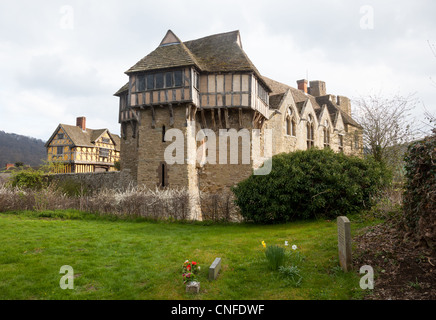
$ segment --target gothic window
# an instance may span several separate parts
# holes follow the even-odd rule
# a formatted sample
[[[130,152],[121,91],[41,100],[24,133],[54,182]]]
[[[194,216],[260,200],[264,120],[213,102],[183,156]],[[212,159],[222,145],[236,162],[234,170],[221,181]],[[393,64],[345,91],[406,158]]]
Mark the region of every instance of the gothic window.
[[[165,136],[166,130],[165,126],[162,126],[162,142],[167,142],[165,140]]]
[[[326,120],[324,126],[323,130],[324,142],[324,148],[330,147],[330,135],[329,124],[328,120]]]
[[[342,152],[344,151],[344,146],[343,135],[340,135],[338,136],[339,140],[339,151]]]
[[[307,131],[307,149],[314,147],[314,126],[313,119],[312,115],[309,115],[308,118],[306,127]]]
[[[296,136],[296,124],[295,119],[292,113],[292,109],[288,109],[288,114],[286,118],[286,134],[292,136]]]
[[[291,120],[290,116],[287,116],[286,121],[286,133],[287,135],[291,135]]]

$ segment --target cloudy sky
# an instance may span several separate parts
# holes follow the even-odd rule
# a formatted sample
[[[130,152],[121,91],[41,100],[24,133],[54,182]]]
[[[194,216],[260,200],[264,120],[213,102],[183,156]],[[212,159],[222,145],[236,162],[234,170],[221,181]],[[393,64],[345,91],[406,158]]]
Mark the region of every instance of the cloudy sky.
[[[124,72],[157,47],[169,28],[184,42],[217,33],[240,30],[244,50],[263,75],[295,87],[297,79],[321,80],[326,81],[328,93],[356,98],[376,92],[388,96],[399,92],[404,95],[415,92],[420,104],[414,115],[418,121],[423,119],[424,107],[431,112],[436,113],[436,34],[436,1],[366,1],[334,0],[328,1],[222,0],[218,1],[196,0],[183,1],[155,0],[56,1],[52,0],[28,1],[22,0],[12,1],[0,0],[0,130],[26,135],[47,140],[59,123],[74,124],[77,116],[86,116],[88,128],[107,128],[114,133],[119,133],[118,114],[118,99],[112,95],[128,80]]]

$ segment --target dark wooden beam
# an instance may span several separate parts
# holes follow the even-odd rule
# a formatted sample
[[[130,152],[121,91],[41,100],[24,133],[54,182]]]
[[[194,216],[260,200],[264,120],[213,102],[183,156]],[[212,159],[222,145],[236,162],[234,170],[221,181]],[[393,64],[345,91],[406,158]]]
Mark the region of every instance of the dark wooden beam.
[[[221,108],[218,108],[218,125],[221,129],[223,127],[222,123],[221,114]]]
[[[202,128],[206,128],[207,126],[205,115],[204,109],[201,109],[201,118]]]
[[[240,108],[238,109],[239,113],[239,128],[240,128],[244,127],[242,125],[242,114],[243,116],[242,112],[242,108]]]
[[[156,127],[155,110],[153,106],[151,106],[152,118],[152,128],[154,129]]]
[[[214,130],[216,129],[215,114],[215,110],[213,109],[211,109],[211,115],[212,129]]]
[[[170,126],[173,127],[174,127],[174,116],[172,104],[169,104],[170,121]]]
[[[255,121],[258,113],[255,109],[253,116],[252,123],[252,127],[255,128]]]
[[[229,129],[230,127],[229,123],[229,119],[228,108],[225,108],[224,111],[225,123],[226,129]]]

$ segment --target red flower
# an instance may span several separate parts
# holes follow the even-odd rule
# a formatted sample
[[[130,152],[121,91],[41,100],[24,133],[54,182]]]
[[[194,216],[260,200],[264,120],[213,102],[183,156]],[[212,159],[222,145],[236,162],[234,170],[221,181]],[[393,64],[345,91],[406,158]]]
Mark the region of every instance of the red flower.
[[[191,268],[190,264],[189,266],[188,264],[187,269],[190,270]]]
[[[196,262],[192,262],[192,265],[196,265],[197,263]]]

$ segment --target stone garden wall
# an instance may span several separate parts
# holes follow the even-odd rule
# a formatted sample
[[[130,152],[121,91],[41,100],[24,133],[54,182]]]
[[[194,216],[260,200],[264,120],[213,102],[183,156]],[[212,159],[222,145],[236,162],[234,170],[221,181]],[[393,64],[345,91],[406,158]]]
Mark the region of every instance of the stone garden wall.
[[[133,181],[129,170],[125,170],[121,171],[110,172],[92,173],[83,173],[61,174],[50,175],[49,178],[52,181],[56,181],[60,182],[71,181],[79,183],[85,187],[89,190],[97,191],[102,189],[121,190],[126,190],[130,186],[135,186]]]

